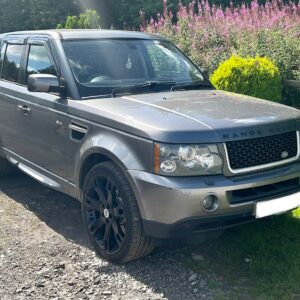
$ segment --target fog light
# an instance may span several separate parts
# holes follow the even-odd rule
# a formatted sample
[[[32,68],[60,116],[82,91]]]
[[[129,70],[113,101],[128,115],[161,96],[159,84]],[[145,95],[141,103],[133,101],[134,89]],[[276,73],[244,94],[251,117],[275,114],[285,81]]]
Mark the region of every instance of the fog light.
[[[219,199],[216,195],[210,194],[204,198],[202,203],[204,210],[209,211],[209,212],[214,211],[218,209],[220,204],[219,203]]]

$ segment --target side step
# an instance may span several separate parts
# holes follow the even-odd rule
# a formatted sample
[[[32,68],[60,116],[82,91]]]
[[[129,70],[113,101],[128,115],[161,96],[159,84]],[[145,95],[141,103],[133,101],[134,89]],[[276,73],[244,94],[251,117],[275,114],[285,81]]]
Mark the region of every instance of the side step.
[[[17,165],[19,169],[35,179],[43,184],[56,189],[60,189],[62,188],[61,185],[56,182],[48,177],[43,175],[40,173],[25,165],[21,163],[17,163],[19,164]]]
[[[44,169],[40,168],[37,166],[31,167],[29,162],[25,161],[18,156],[6,149],[3,149],[7,160],[13,165],[42,184],[51,188],[57,190],[66,194],[76,199],[79,199],[77,192],[76,185],[66,180],[51,173]]]

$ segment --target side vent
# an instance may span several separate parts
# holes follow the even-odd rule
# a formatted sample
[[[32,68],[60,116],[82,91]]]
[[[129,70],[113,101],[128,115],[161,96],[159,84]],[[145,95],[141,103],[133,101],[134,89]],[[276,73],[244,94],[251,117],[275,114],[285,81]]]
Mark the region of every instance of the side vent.
[[[77,142],[81,142],[84,138],[86,134],[88,131],[88,127],[84,125],[78,123],[72,122],[71,123],[69,126],[70,132],[70,136],[71,140],[73,140]]]

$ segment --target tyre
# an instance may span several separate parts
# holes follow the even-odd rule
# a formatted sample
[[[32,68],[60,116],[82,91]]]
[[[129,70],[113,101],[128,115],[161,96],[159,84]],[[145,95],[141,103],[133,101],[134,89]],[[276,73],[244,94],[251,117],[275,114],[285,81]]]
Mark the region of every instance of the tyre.
[[[0,157],[0,177],[6,176],[12,174],[16,171],[16,167],[12,165],[12,164],[8,162],[8,160],[2,157]]]
[[[154,247],[152,239],[145,235],[139,210],[135,196],[127,179],[119,167],[111,162],[104,162],[93,167],[87,175],[84,181],[82,196],[82,212],[84,224],[87,230],[88,235],[98,255],[107,260],[118,263],[123,263],[138,259],[151,253]]]

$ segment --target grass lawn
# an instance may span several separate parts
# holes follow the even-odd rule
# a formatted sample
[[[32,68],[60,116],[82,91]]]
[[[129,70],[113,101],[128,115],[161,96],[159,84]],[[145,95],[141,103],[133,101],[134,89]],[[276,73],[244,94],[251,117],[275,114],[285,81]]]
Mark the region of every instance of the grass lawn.
[[[218,278],[211,282],[211,287],[216,291],[215,298],[220,299],[300,299],[300,208],[292,213],[274,217],[267,219],[258,221],[229,230],[220,238],[202,245],[189,247],[185,249],[184,263],[195,272],[203,274],[208,278]],[[195,261],[190,258],[192,253],[203,254],[204,261]],[[223,290],[230,291],[229,294],[223,293]]]

